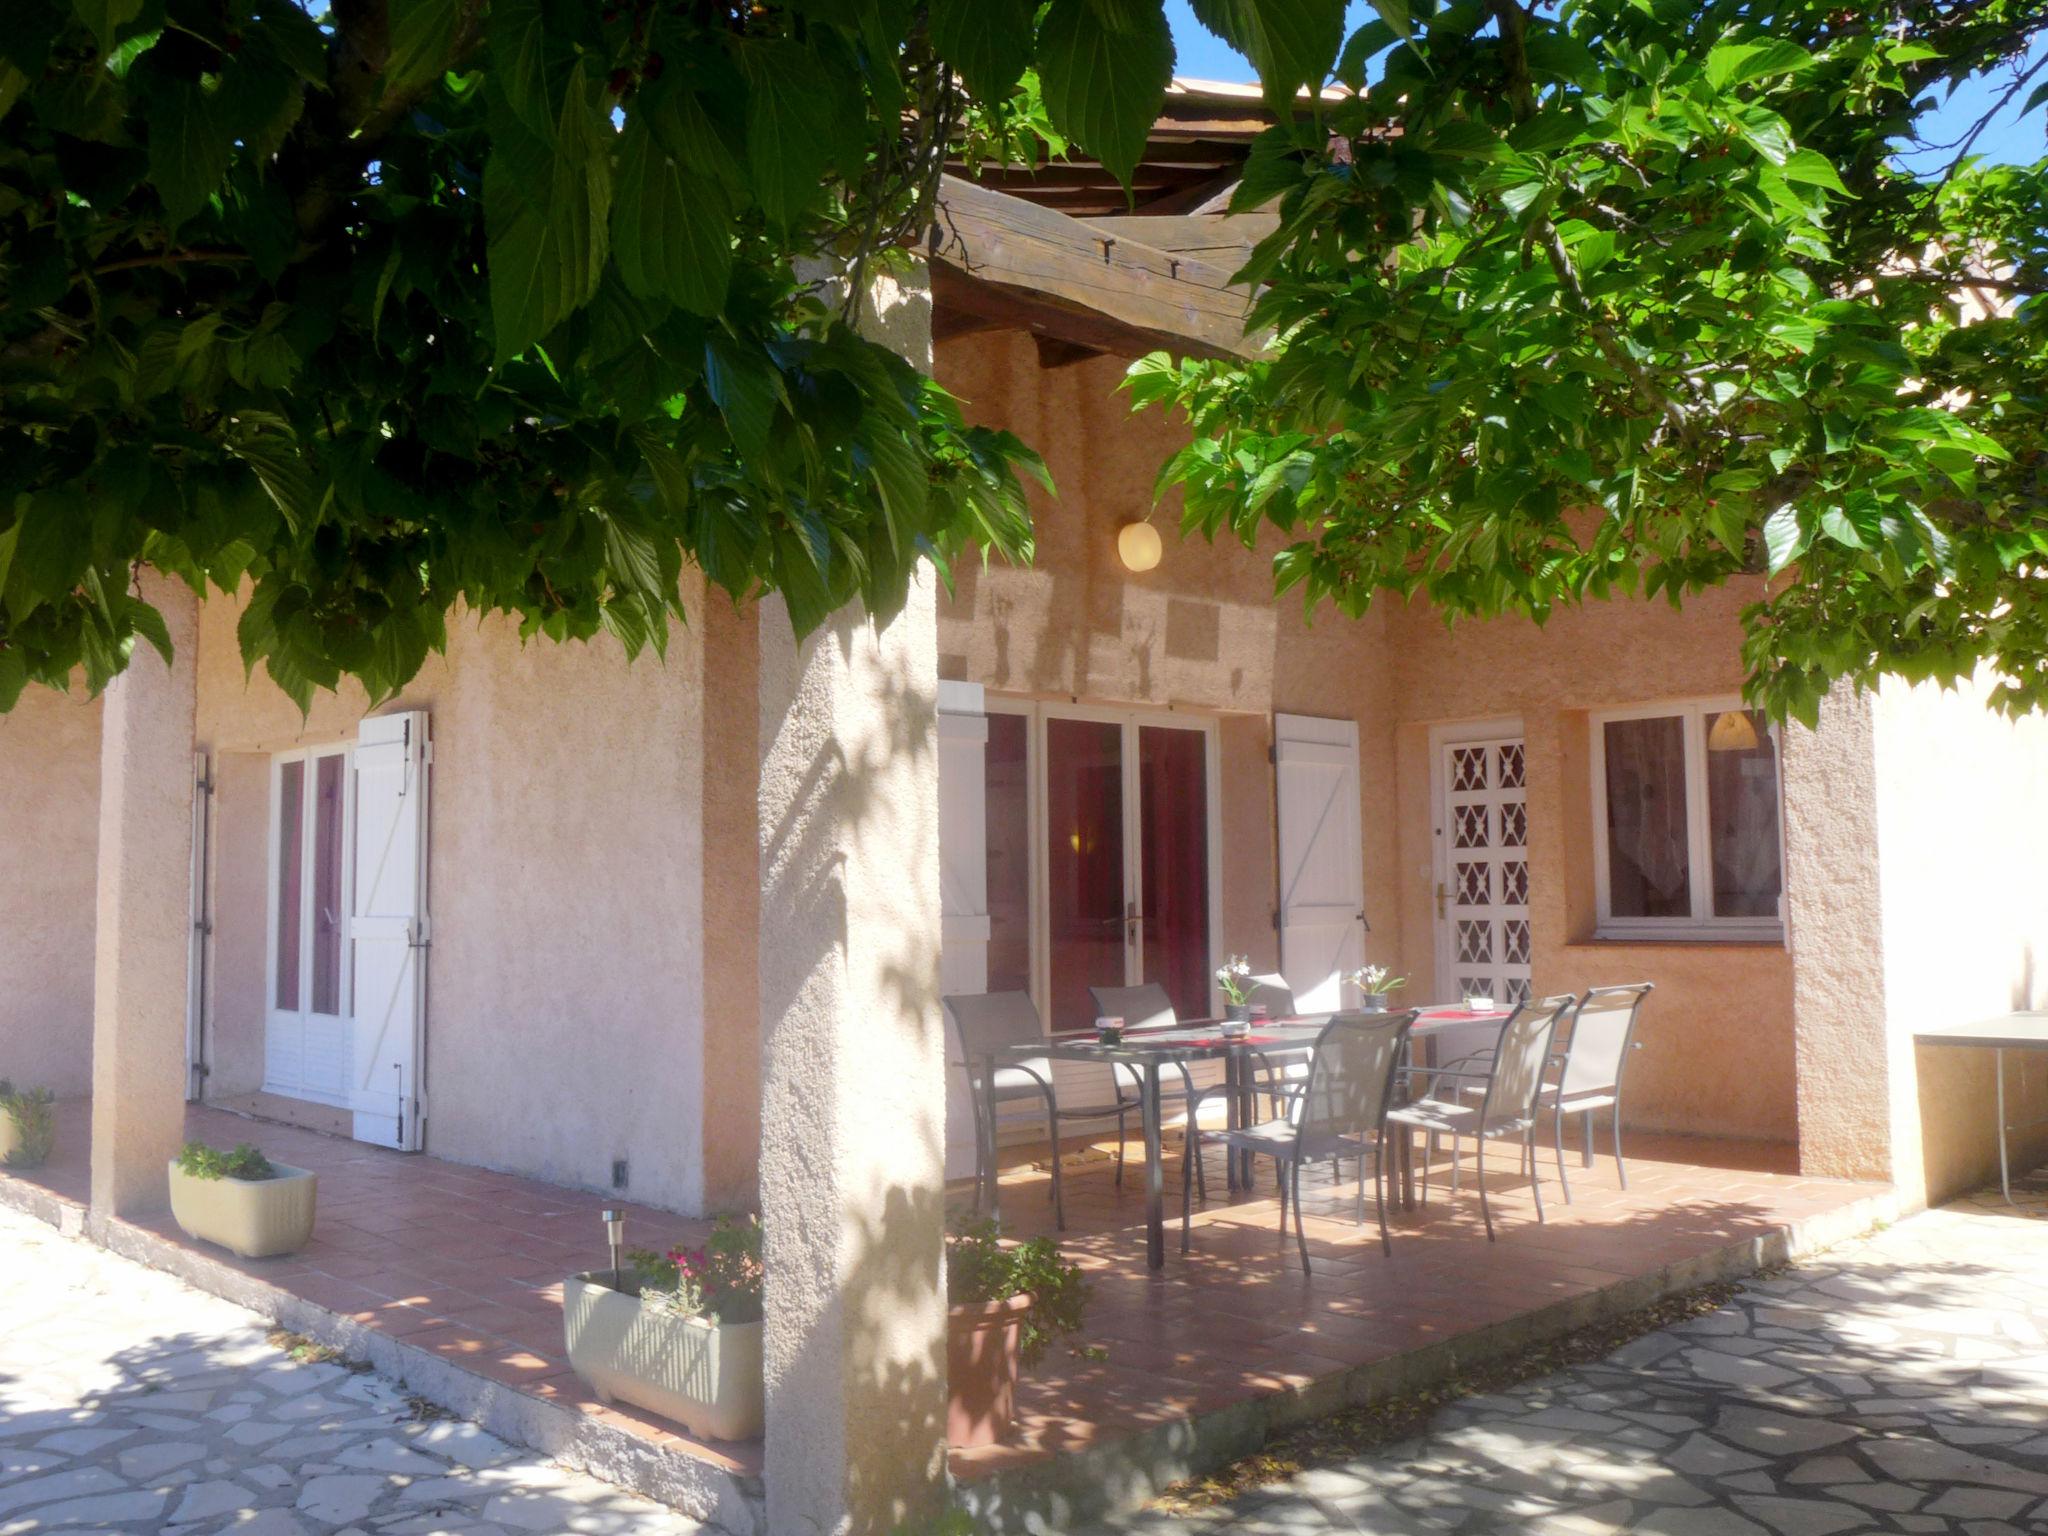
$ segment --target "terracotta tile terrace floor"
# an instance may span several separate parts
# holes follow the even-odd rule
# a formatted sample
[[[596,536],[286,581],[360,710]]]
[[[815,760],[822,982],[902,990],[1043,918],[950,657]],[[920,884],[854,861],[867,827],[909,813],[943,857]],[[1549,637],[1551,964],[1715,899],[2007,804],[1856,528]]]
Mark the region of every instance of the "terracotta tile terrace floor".
[[[1313,1169],[1303,1180],[1314,1275],[1302,1276],[1291,1237],[1282,1245],[1269,1162],[1254,1193],[1226,1199],[1220,1153],[1211,1152],[1209,1205],[1196,1210],[1191,1254],[1178,1253],[1179,1138],[1168,1130],[1168,1264],[1156,1276],[1145,1268],[1141,1153],[1135,1145],[1122,1189],[1100,1151],[1069,1156],[1065,1250],[1089,1271],[1094,1290],[1082,1344],[1102,1346],[1091,1359],[1057,1346],[1019,1389],[1019,1425],[1005,1445],[952,1454],[955,1474],[971,1480],[1413,1350],[1855,1202],[1875,1187],[1797,1177],[1788,1147],[1640,1135],[1628,1139],[1630,1189],[1618,1189],[1611,1158],[1586,1171],[1568,1152],[1576,1202],[1567,1208],[1546,1176],[1547,1226],[1536,1225],[1525,1178],[1493,1175],[1498,1243],[1486,1243],[1468,1163],[1461,1193],[1450,1194],[1440,1162],[1428,1206],[1394,1214],[1394,1254],[1382,1256],[1374,1227],[1353,1225],[1352,1185]],[[187,1133],[221,1146],[252,1139],[276,1158],[320,1173],[319,1220],[313,1244],[290,1258],[243,1262],[208,1247],[208,1255],[515,1389],[557,1402],[737,1472],[759,1471],[760,1446],[695,1442],[664,1421],[597,1402],[568,1369],[561,1333],[561,1279],[602,1263],[601,1209],[621,1201],[421,1156],[400,1154],[195,1105]],[[61,1197],[85,1201],[88,1104],[60,1105],[58,1154],[33,1178]],[[1027,1163],[1004,1172],[1004,1218],[1020,1235],[1052,1230],[1045,1168]],[[702,1240],[704,1226],[652,1208],[627,1205],[629,1243],[658,1248]],[[165,1216],[144,1225],[191,1246]]]
[[[628,1245],[660,1249],[701,1242],[709,1227],[673,1213],[419,1155],[401,1153],[195,1104],[187,1109],[186,1135],[222,1147],[251,1140],[277,1161],[314,1170],[320,1177],[315,1235],[307,1248],[292,1256],[250,1261],[186,1238],[167,1215],[137,1223],[157,1234],[500,1383],[622,1427],[659,1444],[747,1474],[760,1471],[760,1443],[700,1442],[667,1422],[624,1405],[601,1405],[569,1369],[563,1335],[562,1282],[570,1273],[604,1267],[606,1256],[603,1209],[624,1209]],[[88,1197],[89,1102],[58,1105],[58,1144],[46,1168],[20,1175],[82,1205]]]
[[[1354,1225],[1354,1177],[1333,1184],[1327,1165],[1303,1172],[1303,1197],[1313,1274],[1302,1274],[1291,1228],[1282,1243],[1271,1160],[1258,1160],[1255,1194],[1225,1198],[1221,1152],[1208,1151],[1210,1203],[1195,1207],[1190,1253],[1179,1253],[1179,1132],[1169,1128],[1166,1155],[1167,1257],[1159,1274],[1146,1269],[1142,1165],[1135,1147],[1120,1191],[1108,1158],[1065,1169],[1066,1252],[1090,1273],[1093,1290],[1083,1342],[1107,1349],[1099,1361],[1056,1346],[1018,1390],[1018,1426],[1004,1445],[952,1453],[955,1474],[969,1480],[1267,1393],[1299,1390],[1318,1377],[1381,1360],[1632,1278],[1869,1197],[1879,1186],[1798,1177],[1792,1147],[1644,1134],[1626,1137],[1629,1189],[1618,1188],[1613,1160],[1602,1155],[1590,1171],[1567,1149],[1574,1204],[1559,1199],[1554,1164],[1544,1158],[1546,1225],[1537,1225],[1526,1176],[1506,1174],[1519,1149],[1489,1149],[1489,1188],[1498,1240],[1486,1242],[1469,1154],[1455,1195],[1439,1156],[1426,1205],[1390,1213],[1393,1254],[1382,1254],[1368,1190],[1366,1227]],[[1005,1225],[1019,1236],[1054,1230],[1045,1170],[1006,1170],[1001,1200]]]

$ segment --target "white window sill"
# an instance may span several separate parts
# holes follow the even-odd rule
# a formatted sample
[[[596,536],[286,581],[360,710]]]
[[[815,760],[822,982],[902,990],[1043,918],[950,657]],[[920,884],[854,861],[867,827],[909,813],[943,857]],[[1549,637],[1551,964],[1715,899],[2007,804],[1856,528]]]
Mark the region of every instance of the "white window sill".
[[[1598,927],[1592,941],[1599,943],[1642,943],[1784,945],[1784,933],[1781,927],[1684,926],[1652,929],[1636,927]]]

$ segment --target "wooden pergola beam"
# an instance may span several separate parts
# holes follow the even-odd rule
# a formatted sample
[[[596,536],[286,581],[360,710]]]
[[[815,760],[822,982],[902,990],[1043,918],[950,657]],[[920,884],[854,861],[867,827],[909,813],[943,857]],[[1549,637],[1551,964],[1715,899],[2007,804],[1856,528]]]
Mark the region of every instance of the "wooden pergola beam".
[[[947,310],[1102,351],[1131,356],[1162,348],[1178,353],[1211,356],[1251,356],[1259,350],[1243,329],[1249,295],[1228,282],[1235,267],[1157,248],[1137,238],[950,176],[943,179],[930,250],[939,315],[934,330],[959,332],[945,319]],[[1126,218],[1125,230],[1147,221]]]

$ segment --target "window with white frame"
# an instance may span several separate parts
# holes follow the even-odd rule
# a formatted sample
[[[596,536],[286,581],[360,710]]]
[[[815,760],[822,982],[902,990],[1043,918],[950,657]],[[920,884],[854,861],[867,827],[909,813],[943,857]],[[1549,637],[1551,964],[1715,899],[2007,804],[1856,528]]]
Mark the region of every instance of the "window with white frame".
[[[1596,713],[1592,718],[1593,823],[1599,933],[1604,938],[1780,938],[1783,876],[1778,749],[1776,733],[1764,716],[1734,700],[1712,700]]]

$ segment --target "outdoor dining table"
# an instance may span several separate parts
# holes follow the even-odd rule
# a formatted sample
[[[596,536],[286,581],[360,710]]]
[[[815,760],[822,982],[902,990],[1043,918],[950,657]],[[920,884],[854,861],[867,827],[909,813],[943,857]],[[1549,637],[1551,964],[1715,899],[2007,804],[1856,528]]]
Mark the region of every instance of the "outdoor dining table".
[[[1128,1029],[1117,1043],[1106,1043],[1086,1033],[1015,1044],[987,1058],[982,1076],[988,1092],[988,1124],[996,1123],[992,1068],[1008,1061],[1034,1058],[1129,1067],[1139,1079],[1144,1148],[1148,1267],[1157,1271],[1165,1265],[1164,1200],[1161,1136],[1162,1071],[1205,1060],[1222,1060],[1225,1068],[1230,1123],[1234,1128],[1248,1123],[1256,1088],[1249,1065],[1255,1057],[1275,1058],[1304,1053],[1312,1047],[1329,1017],[1323,1016],[1256,1021],[1244,1036],[1224,1036],[1219,1020],[1192,1020],[1170,1028]],[[1413,1030],[1416,1040],[1427,1043],[1432,1031],[1451,1026],[1505,1020],[1509,1010],[1473,1012],[1454,1005],[1423,1009]],[[1249,1178],[1240,1174],[1240,1159],[1229,1159],[1229,1185],[1234,1190]],[[999,1202],[999,1182],[991,1193],[992,1211]]]
[[[2006,1099],[2004,1060],[2006,1051],[2048,1052],[2048,1010],[2025,1010],[1969,1023],[1921,1026],[1915,1030],[1915,1039],[1923,1045],[1988,1048],[1994,1052],[1995,1109],[2001,1188],[2006,1203],[2014,1203],[2011,1195],[2009,1133],[2039,1128],[2048,1119],[2018,1124],[2009,1123]]]

